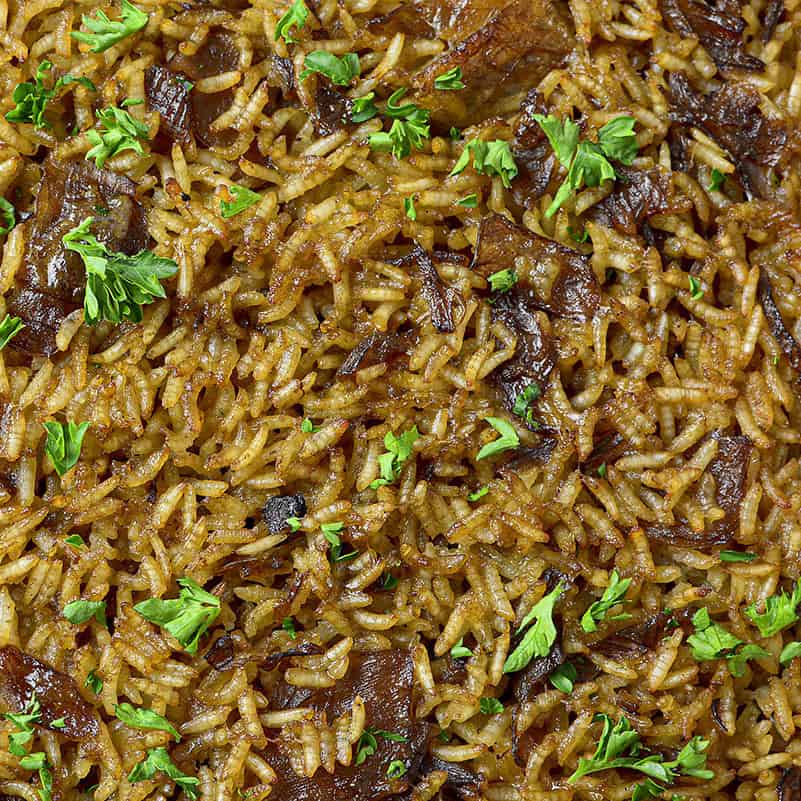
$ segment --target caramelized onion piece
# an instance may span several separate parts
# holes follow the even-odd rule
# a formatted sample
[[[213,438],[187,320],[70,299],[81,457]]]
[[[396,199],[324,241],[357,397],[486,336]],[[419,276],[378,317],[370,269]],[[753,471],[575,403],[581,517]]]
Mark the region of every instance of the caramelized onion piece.
[[[770,330],[794,370],[801,373],[801,346],[795,339],[787,327],[773,296],[773,291],[769,276],[763,266],[760,272],[758,287],[758,296]]]

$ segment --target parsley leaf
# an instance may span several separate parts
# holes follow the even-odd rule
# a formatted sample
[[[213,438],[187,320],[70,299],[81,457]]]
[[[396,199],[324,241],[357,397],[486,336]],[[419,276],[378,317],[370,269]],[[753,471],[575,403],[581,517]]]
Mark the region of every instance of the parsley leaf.
[[[386,452],[378,459],[381,477],[371,482],[370,487],[376,489],[381,486],[391,483],[399,477],[404,463],[409,459],[413,452],[413,445],[420,436],[416,425],[397,437],[392,431],[385,433],[384,442]]]
[[[66,722],[64,717],[61,717],[50,722],[50,727],[58,730],[66,728]]]
[[[199,795],[198,791],[199,781],[196,777],[190,777],[180,771],[173,763],[165,747],[150,748],[145,759],[134,767],[128,776],[128,781],[134,783],[153,778],[156,772],[160,772],[172,779],[186,794],[190,801],[195,801]]]
[[[291,640],[297,639],[297,634],[293,617],[285,617],[282,622],[281,626],[283,630],[289,634]]]
[[[458,141],[461,137],[461,132],[459,128],[452,126],[449,130],[449,138],[453,141]]]
[[[545,134],[557,158],[564,168],[568,170],[580,138],[580,127],[568,117],[561,121],[553,115],[534,114],[533,117]]]
[[[462,71],[460,66],[456,66],[435,78],[434,85],[435,89],[443,91],[461,90],[465,88],[465,84],[462,80]]]
[[[107,159],[127,150],[132,150],[141,155],[144,151],[140,140],[148,141],[149,130],[147,126],[134,118],[125,110],[115,106],[96,111],[100,125],[99,129],[91,129],[86,132],[87,139],[93,146],[86,154],[85,159],[94,160],[97,167],[102,168]]]
[[[122,0],[120,19],[113,21],[100,9],[94,19],[86,15],[81,16],[84,25],[91,33],[80,31],[71,31],[71,36],[80,42],[90,45],[91,52],[100,53],[108,49],[118,42],[144,28],[148,21],[148,15],[126,0]]]
[[[512,412],[519,417],[523,418],[527,424],[533,428],[538,429],[539,425],[533,418],[533,412],[530,405],[542,394],[540,387],[536,382],[532,382],[525,387],[516,397],[513,406]]]
[[[172,724],[163,716],[149,709],[137,708],[126,702],[114,706],[115,716],[124,723],[132,728],[165,731],[174,737],[176,742],[180,742],[181,736]]]
[[[103,680],[97,676],[94,670],[90,670],[84,683],[84,686],[89,688],[96,694],[100,694],[103,688]]]
[[[407,198],[404,198],[404,208],[406,215],[410,220],[415,221],[417,218],[417,214],[416,209],[414,203],[414,195],[412,195]]]
[[[420,108],[413,103],[398,105],[397,101],[405,94],[406,89],[402,88],[392,94],[386,104],[385,113],[394,120],[389,132],[380,131],[369,135],[368,141],[372,149],[381,152],[391,152],[396,158],[401,159],[409,155],[412,147],[421,151],[430,134],[429,120],[430,114],[429,110]]]
[[[0,224],[0,236],[3,236],[9,233],[15,226],[15,210],[13,205],[7,200],[4,197],[0,196],[0,219],[5,220],[5,225]]]
[[[357,753],[355,761],[355,765],[360,766],[370,756],[374,754],[378,747],[377,736],[390,741],[404,743],[408,742],[408,738],[397,733],[372,727],[368,727],[364,729],[357,742]]]
[[[330,543],[330,553],[332,562],[340,562],[352,559],[358,555],[357,550],[342,554],[342,542],[338,532],[342,531],[345,524],[339,521],[321,524],[320,528],[325,538]]]
[[[229,194],[234,199],[230,201],[220,199],[221,216],[226,219],[236,215],[262,200],[261,195],[243,186],[233,184],[226,188]]]
[[[413,103],[406,103],[399,106],[399,101],[406,95],[407,89],[402,87],[393,92],[387,100],[384,113],[389,117],[393,119],[407,119],[412,116],[417,112],[423,110]]]
[[[290,517],[286,519],[286,522],[289,526],[291,532],[295,532],[300,529],[301,525],[301,520],[296,517]]]
[[[501,140],[485,142],[477,138],[466,143],[462,153],[450,173],[451,176],[460,174],[468,165],[472,154],[474,168],[478,173],[493,176],[500,176],[504,187],[510,188],[512,179],[519,173],[508,142]]]
[[[465,208],[476,208],[478,204],[477,196],[476,193],[472,193],[457,201],[457,205],[461,206]]]
[[[298,31],[303,28],[308,17],[309,12],[303,0],[295,0],[289,9],[278,21],[275,28],[275,34],[274,38],[277,42],[281,37],[287,45],[298,42],[292,36],[290,29],[296,25]]]
[[[71,421],[64,423],[50,421],[43,424],[47,434],[45,446],[45,453],[49,456],[58,475],[62,476],[76,464],[79,458],[84,435],[90,424],[86,421],[77,425]]]
[[[783,665],[791,661],[795,658],[801,655],[801,642],[793,641],[784,646],[779,658],[780,663]]]
[[[76,625],[80,625],[87,622],[94,617],[102,626],[107,626],[106,617],[106,601],[93,601],[77,600],[70,603],[65,606],[62,613],[68,621]]]
[[[393,760],[389,765],[386,772],[387,778],[392,779],[399,778],[406,774],[407,770],[405,763],[400,760]]]
[[[696,631],[686,639],[691,648],[693,657],[698,661],[711,661],[722,658],[726,659],[731,674],[736,677],[742,677],[747,659],[769,656],[768,652],[756,645],[747,644],[718,624],[712,622],[708,610],[702,607],[696,611],[692,619]]]
[[[509,291],[518,281],[518,277],[514,268],[507,268],[495,272],[489,275],[487,279],[493,292],[502,293]]]
[[[549,676],[549,682],[558,690],[566,694],[572,693],[574,685],[578,677],[578,672],[574,665],[570,663],[565,663],[554,670]]]
[[[378,114],[378,109],[374,102],[375,93],[372,91],[361,97],[354,99],[351,104],[350,118],[353,123],[361,123],[373,118]]]
[[[504,708],[503,704],[498,699],[491,697],[481,697],[479,704],[480,713],[487,715],[493,715],[503,712]]]
[[[0,323],[0,352],[5,347],[12,338],[22,330],[25,326],[19,317],[12,317],[8,313]]]
[[[474,502],[485,496],[489,491],[489,486],[483,486],[474,492],[469,493],[467,497],[469,501]]]
[[[450,654],[451,658],[456,659],[468,658],[473,656],[473,652],[465,646],[463,644],[463,638],[460,638],[456,644],[450,649]]]
[[[320,427],[313,424],[312,420],[309,418],[304,418],[301,423],[300,428],[302,432],[307,433],[313,433],[321,429]]]
[[[760,613],[758,610],[759,604],[755,602],[745,609],[746,614],[759,629],[762,637],[769,637],[797,622],[799,618],[796,609],[801,600],[801,579],[796,584],[791,596],[787,594],[783,588],[780,593],[767,598],[764,605],[765,611]]]
[[[634,129],[636,122],[634,118],[627,116],[620,116],[606,123],[598,132],[598,143],[607,158],[619,161],[625,165],[630,165],[638,153],[638,146]]]
[[[159,257],[147,249],[131,256],[110,251],[89,232],[94,218],[88,217],[79,225],[68,232],[61,240],[66,248],[79,253],[84,262],[87,278],[84,301],[85,321],[92,326],[100,320],[119,322],[124,319],[139,323],[142,319],[142,305],[151,303],[154,299],[167,297],[159,279],[169,278],[177,272],[178,266],[172,259]]]
[[[696,277],[689,275],[688,278],[690,292],[692,300],[698,300],[702,298],[704,294],[704,290],[701,288],[700,283]]]
[[[601,598],[589,606],[581,619],[581,626],[585,632],[593,632],[597,630],[597,622],[603,620],[610,609],[623,602],[631,582],[630,578],[621,580],[616,569],[611,572],[610,581]]]
[[[730,550],[724,550],[719,553],[719,557],[722,562],[750,562],[757,558],[756,554],[748,552],[742,552]]]
[[[496,455],[510,449],[518,447],[520,443],[517,433],[512,425],[507,421],[501,418],[490,417],[486,417],[485,420],[500,434],[499,438],[486,444],[482,447],[477,455],[476,459],[481,460],[488,457]]]
[[[711,191],[719,191],[726,179],[726,175],[716,168],[713,168],[711,172],[710,181],[708,188]]]
[[[602,463],[597,469],[597,473],[601,478],[605,478],[607,475],[607,467],[606,463]]]
[[[17,756],[24,756],[26,752],[25,746],[33,737],[34,731],[33,724],[41,722],[41,710],[40,703],[35,693],[32,693],[24,711],[17,713],[4,713],[3,717],[14,724],[17,730],[9,735],[8,751]]]
[[[120,104],[121,108],[126,108],[141,105],[145,103],[145,100],[142,98],[130,98],[130,97],[123,100]]]
[[[517,635],[528,629],[522,639],[514,650],[507,658],[503,667],[503,673],[509,673],[516,672],[526,667],[533,658],[540,656],[547,656],[557,637],[557,632],[552,616],[556,602],[565,588],[564,584],[560,581],[555,588],[540,599],[523,619],[517,630]]]
[[[41,801],[51,801],[52,797],[52,774],[50,770],[45,752],[36,752],[22,757],[20,760],[20,765],[23,769],[33,771],[38,771],[41,788],[36,791]]]
[[[77,550],[87,546],[80,534],[74,534],[65,538],[64,542],[73,548]]]
[[[18,84],[14,90],[12,97],[15,107],[5,115],[7,120],[11,122],[34,124],[35,128],[40,129],[51,127],[44,115],[47,105],[58,93],[63,86],[76,82],[91,90],[96,91],[95,85],[87,77],[76,77],[68,74],[63,76],[56,81],[52,89],[45,89],[44,84],[44,76],[52,67],[52,63],[47,60],[43,60],[38,67],[33,82],[25,82]]]
[[[178,579],[178,583],[182,588],[177,599],[164,600],[160,599],[149,599],[134,606],[135,611],[145,619],[162,627],[174,637],[190,655],[196,653],[200,639],[214,622],[220,613],[220,599],[207,592],[191,578],[186,577]]]
[[[360,66],[358,54],[352,53],[347,53],[340,58],[332,53],[322,50],[317,50],[306,55],[304,62],[304,69],[298,78],[302,81],[315,73],[319,73],[329,78],[336,86],[348,86],[352,80],[360,74]]]

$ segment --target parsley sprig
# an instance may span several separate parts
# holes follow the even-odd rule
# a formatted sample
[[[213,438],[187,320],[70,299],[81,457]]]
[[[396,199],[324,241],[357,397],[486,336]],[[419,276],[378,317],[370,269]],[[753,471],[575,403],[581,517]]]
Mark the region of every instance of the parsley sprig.
[[[435,89],[442,91],[447,91],[460,90],[465,88],[465,84],[462,79],[462,70],[460,66],[456,66],[435,78],[434,85]]]
[[[85,159],[94,160],[97,167],[102,168],[108,159],[126,150],[132,150],[141,155],[145,153],[140,140],[149,141],[149,130],[147,126],[134,118],[122,108],[115,106],[95,111],[101,126],[97,129],[91,129],[86,132],[87,139],[93,146],[86,154]]]
[[[745,664],[749,659],[770,656],[766,650],[757,645],[745,642],[732,634],[722,626],[712,621],[707,609],[702,607],[695,612],[692,621],[696,631],[686,639],[691,648],[693,657],[698,661],[711,661],[719,659],[726,659],[731,674],[735,677],[743,676],[745,669]]]
[[[71,36],[80,42],[90,45],[90,50],[95,53],[101,53],[108,49],[118,42],[144,28],[148,21],[148,15],[126,0],[122,0],[120,20],[110,20],[102,10],[98,11],[96,17],[92,18],[86,15],[82,15],[82,23],[91,32],[75,31],[71,32]]]
[[[385,434],[384,445],[387,451],[378,458],[381,477],[371,482],[370,487],[374,489],[391,483],[399,477],[403,466],[413,452],[413,445],[420,436],[416,425],[399,436],[390,431]]]
[[[507,421],[501,418],[491,417],[487,417],[483,419],[492,426],[500,435],[500,437],[486,444],[482,447],[477,455],[476,459],[481,460],[488,457],[496,455],[510,449],[518,447],[520,441],[516,431],[512,425]]]
[[[44,752],[36,752],[23,756],[20,760],[20,766],[25,770],[34,771],[38,772],[40,787],[37,791],[40,801],[51,801],[52,797],[53,781],[53,777],[47,757]]]
[[[503,667],[503,673],[517,672],[527,666],[532,659],[536,657],[547,656],[557,637],[557,630],[553,620],[553,612],[557,601],[565,588],[564,582],[560,581],[553,590],[542,597],[531,609],[521,622],[516,634],[525,631],[525,635],[515,649],[507,658]]]
[[[376,752],[378,745],[377,737],[380,737],[390,741],[404,743],[408,742],[408,738],[397,733],[373,727],[368,727],[364,729],[357,742],[357,751],[355,761],[355,765],[359,766],[364,763],[367,758]]]
[[[593,632],[597,630],[597,623],[603,620],[612,608],[624,602],[625,597],[632,580],[629,578],[621,579],[616,569],[611,572],[609,583],[600,599],[592,603],[581,618],[581,626],[585,632]]]
[[[153,778],[158,771],[162,773],[173,780],[186,794],[190,801],[195,801],[199,796],[198,788],[200,779],[185,774],[174,765],[166,748],[159,747],[149,749],[146,758],[135,766],[128,776],[128,782],[134,783]]]
[[[275,42],[282,38],[286,44],[292,44],[298,41],[292,37],[291,28],[295,27],[299,31],[303,28],[308,17],[309,12],[303,0],[295,0],[287,11],[278,21],[275,28]]]
[[[318,73],[328,77],[334,85],[347,86],[360,74],[360,64],[358,55],[354,53],[347,53],[340,57],[328,51],[318,50],[308,53],[304,60],[304,68],[299,77],[302,82],[312,74]]]
[[[34,692],[30,698],[23,712],[15,713],[4,713],[3,717],[13,723],[17,729],[9,735],[8,751],[17,756],[24,756],[26,752],[25,745],[33,738],[34,732],[33,724],[39,723],[42,717],[40,702]]]
[[[0,195],[0,236],[4,236],[11,232],[16,224],[16,216],[14,206],[5,198]],[[9,319],[7,314],[6,319]]]
[[[544,216],[551,217],[572,194],[583,186],[596,187],[606,180],[612,180],[617,176],[610,159],[616,160],[625,165],[631,165],[637,153],[638,147],[634,131],[635,119],[628,116],[615,117],[598,131],[598,142],[579,141],[579,127],[569,119],[561,121],[552,115],[535,114],[534,118],[547,136],[557,158],[568,173]]]
[[[172,259],[159,257],[147,249],[131,256],[111,251],[89,232],[94,218],[88,217],[64,236],[62,240],[66,248],[76,252],[82,257],[87,275],[84,304],[85,321],[92,326],[101,320],[119,322],[124,319],[139,323],[142,319],[142,305],[151,303],[154,299],[167,297],[160,281],[177,273],[177,265]]]
[[[388,99],[383,113],[394,121],[388,132],[382,131],[370,134],[368,141],[372,149],[381,152],[391,152],[396,158],[401,159],[409,155],[413,146],[417,150],[422,150],[430,134],[429,120],[430,116],[429,110],[419,107],[413,103],[398,104],[407,91],[406,87],[395,91]]]
[[[5,115],[7,120],[11,122],[33,124],[35,128],[40,129],[52,127],[44,116],[48,103],[54,99],[63,87],[75,82],[95,92],[96,86],[87,77],[77,77],[67,74],[58,78],[51,89],[46,89],[44,85],[45,74],[52,69],[52,63],[46,59],[39,64],[33,82],[25,82],[18,84],[14,90],[12,97],[15,107]]]
[[[174,737],[176,742],[180,742],[181,738],[179,733],[167,718],[149,709],[133,706],[129,703],[125,702],[114,706],[115,716],[124,723],[133,728],[148,730],[158,730],[167,732]]]
[[[227,193],[232,198],[230,201],[221,198],[220,203],[220,210],[221,216],[225,219],[230,218],[238,214],[262,200],[262,196],[249,188],[233,184],[227,187]]]
[[[473,139],[465,144],[463,151],[450,173],[451,177],[459,174],[469,165],[472,154],[474,170],[481,174],[500,177],[505,188],[510,188],[512,179],[518,174],[518,169],[511,151],[509,143],[503,140],[495,140],[487,142],[479,139]]]
[[[790,596],[783,588],[779,594],[768,597],[764,603],[764,612],[759,612],[760,604],[755,602],[745,609],[746,614],[757,627],[763,637],[769,637],[794,624],[799,619],[797,608],[801,600],[801,580],[799,580]]]

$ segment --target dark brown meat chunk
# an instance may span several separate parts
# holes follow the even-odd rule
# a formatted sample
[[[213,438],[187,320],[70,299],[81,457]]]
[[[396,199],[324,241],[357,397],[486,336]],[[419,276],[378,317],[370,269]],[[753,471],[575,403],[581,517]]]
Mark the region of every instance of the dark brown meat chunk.
[[[35,206],[33,223],[26,247],[22,284],[11,300],[9,311],[22,318],[27,327],[12,342],[13,346],[31,352],[50,354],[56,350],[55,333],[65,317],[81,305],[85,286],[85,270],[79,254],[64,249],[62,237],[86,218],[93,217],[92,233],[112,250],[134,255],[149,244],[144,210],[135,197],[135,184],[127,178],[95,167],[86,161],[62,163],[50,158],[46,163]]]
[[[411,2],[403,2],[390,12],[381,16],[371,17],[367,24],[367,28],[371,33],[384,36],[392,36],[399,32],[409,35],[450,40],[456,37],[465,37],[473,33],[488,21],[491,16],[508,4],[509,0],[415,0]]]
[[[795,339],[787,327],[773,296],[773,291],[769,276],[763,267],[760,272],[760,276],[758,284],[758,296],[770,330],[790,364],[796,372],[801,373],[801,346]]]
[[[292,495],[276,495],[268,499],[263,507],[262,516],[271,534],[277,534],[288,528],[287,518],[303,518],[307,512],[307,506],[304,496],[300,493]]]
[[[390,332],[374,332],[360,341],[345,359],[337,372],[338,376],[351,376],[359,370],[378,364],[391,363],[404,356],[408,356],[410,350],[416,342],[416,338],[413,332],[394,333]]]
[[[707,530],[700,532],[695,531],[684,522],[674,525],[650,524],[644,525],[644,531],[650,539],[679,547],[706,549],[727,544],[731,541],[739,523],[739,507],[745,492],[745,485],[752,446],[750,440],[744,436],[728,436],[717,433],[713,435],[719,442],[718,453],[707,469],[716,482],[716,503],[725,512],[725,516],[711,525]]]
[[[759,107],[760,97],[756,90],[743,84],[726,83],[719,89],[707,95],[697,92],[682,73],[670,73],[669,80],[671,105],[670,118],[681,125],[697,126],[707,133],[729,152],[737,165],[741,181],[749,196],[766,197],[770,196],[770,182],[767,170],[781,164],[797,146],[784,126],[777,122],[766,119]]]
[[[315,94],[315,110],[313,116],[316,132],[321,136],[328,136],[339,130],[348,122],[352,103],[347,97],[336,89],[326,80],[319,80]]]
[[[413,77],[412,84],[420,93],[419,102],[432,110],[433,118],[450,124],[463,125],[480,118],[484,119],[494,103],[502,97],[508,97],[524,88],[533,86],[550,70],[557,66],[573,47],[572,36],[558,6],[546,0],[514,0],[510,2],[482,4],[473,21],[478,21],[489,6],[492,10],[477,27],[461,23],[449,28],[457,38],[448,38],[449,48]],[[457,66],[461,68],[467,92],[437,92],[434,88],[435,77]]]
[[[172,141],[184,144],[190,140],[190,92],[185,79],[168,67],[160,65],[153,65],[145,71],[145,93],[148,109],[159,112],[162,129]]]
[[[531,89],[521,105],[520,114],[515,130],[515,143],[512,149],[518,169],[518,175],[512,185],[512,193],[517,202],[527,207],[531,206],[545,193],[549,186],[558,162],[544,132],[534,118],[534,114],[548,114],[549,110],[540,91]]]
[[[188,56],[178,51],[167,66],[174,72],[185,74],[192,82],[239,69],[239,51],[233,36],[225,30],[218,28],[212,31],[195,54]],[[234,137],[234,132],[230,130],[212,131],[211,124],[232,105],[234,94],[232,88],[212,94],[202,93],[192,90],[190,94],[192,132],[203,145],[211,147],[224,147],[230,144]]]
[[[660,9],[668,28],[684,37],[696,37],[721,71],[735,69],[756,72],[764,70],[764,63],[759,59],[746,53],[744,47],[743,35],[746,25],[741,13],[740,4],[734,0],[718,0],[714,6],[702,0],[660,0]]]
[[[41,725],[50,728],[53,721],[64,718],[64,728],[53,729],[69,740],[82,741],[99,736],[99,723],[95,711],[82,697],[74,680],[13,646],[9,645],[0,649],[0,697],[11,712],[23,712],[35,694],[40,704],[41,712]]]
[[[782,772],[782,776],[777,785],[777,801],[801,801],[801,768],[795,766],[786,769]]]
[[[531,300],[535,307],[546,311],[554,316],[584,321],[592,318],[600,306],[600,290],[587,258],[574,251],[511,222],[500,214],[490,214],[482,219],[471,267],[485,277],[493,273],[514,266],[515,257],[524,256],[537,261],[556,261],[560,269],[547,298],[537,291],[532,291]]]
[[[670,175],[657,169],[643,170],[620,166],[615,168],[618,175],[613,192],[592,208],[590,215],[592,219],[607,227],[613,227],[622,233],[632,236],[637,234],[641,223],[652,215],[675,211],[681,211],[689,209],[689,203],[678,205],[673,202],[671,180]]]
[[[274,709],[285,709],[300,706],[310,706],[330,722],[350,709],[356,694],[364,700],[368,726],[393,732],[406,738],[407,742],[396,742],[377,736],[377,751],[361,765],[342,766],[338,764],[333,775],[320,768],[311,779],[297,775],[292,768],[283,743],[271,743],[264,754],[279,777],[271,792],[276,798],[297,801],[374,801],[404,793],[409,787],[409,783],[418,773],[427,748],[429,725],[415,721],[412,696],[413,670],[411,653],[402,649],[376,652],[351,652],[348,673],[332,687],[314,691],[289,685],[282,681],[273,689],[270,706]],[[396,759],[406,764],[407,772],[401,779],[391,780],[386,777],[387,766]]]

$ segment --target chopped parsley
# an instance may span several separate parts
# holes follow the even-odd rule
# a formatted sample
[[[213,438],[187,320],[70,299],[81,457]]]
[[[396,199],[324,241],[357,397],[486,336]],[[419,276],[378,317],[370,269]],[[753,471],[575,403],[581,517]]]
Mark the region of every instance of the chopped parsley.
[[[501,418],[491,417],[487,417],[483,419],[492,426],[500,435],[500,437],[484,445],[478,453],[476,459],[481,460],[501,453],[507,450],[513,449],[519,446],[520,442],[518,435],[513,426],[507,421]]]
[[[526,667],[533,658],[547,656],[557,637],[557,630],[553,620],[554,607],[565,587],[561,580],[554,589],[542,597],[531,609],[521,622],[517,630],[518,635],[524,631],[524,636],[512,653],[508,656],[503,667],[503,673],[509,673],[516,672]]]
[[[174,275],[179,267],[173,259],[158,257],[147,249],[130,256],[125,254],[111,251],[89,231],[94,218],[88,217],[61,239],[67,249],[78,253],[84,262],[87,278],[84,300],[85,321],[91,326],[102,320],[118,323],[123,319],[139,323],[142,319],[142,305],[151,303],[158,298],[166,298],[166,293],[160,281]]]
[[[450,649],[450,655],[452,659],[461,659],[473,656],[473,652],[465,646],[463,644],[463,638],[460,638],[456,644]]]
[[[720,551],[719,557],[722,562],[728,562],[732,563],[737,562],[750,562],[757,558],[756,554],[748,552],[743,552],[728,550]]]
[[[505,188],[510,188],[512,179],[519,173],[508,142],[501,140],[496,140],[488,142],[478,139],[473,139],[465,144],[463,151],[450,173],[451,176],[460,174],[468,165],[472,154],[474,169],[480,174],[500,177]]]
[[[63,610],[63,616],[70,622],[76,625],[80,625],[87,622],[93,618],[103,626],[107,626],[106,617],[106,601],[94,601],[76,600],[66,605]]]
[[[572,693],[578,674],[576,667],[570,663],[565,663],[554,670],[548,677],[550,683],[558,690],[566,694]]]
[[[99,121],[99,129],[91,129],[86,132],[87,139],[93,146],[86,154],[85,159],[94,160],[97,167],[102,168],[108,159],[126,150],[132,150],[138,154],[143,155],[144,151],[141,141],[149,141],[149,129],[145,124],[135,119],[125,110],[116,106],[111,106],[104,109],[95,111]]]
[[[404,208],[406,216],[412,221],[416,221],[417,217],[417,212],[415,206],[415,200],[414,195],[404,198]]]
[[[457,201],[457,205],[461,206],[465,208],[476,208],[478,204],[477,196],[476,193],[472,193]]]
[[[568,226],[568,233],[572,239],[578,243],[586,243],[589,239],[589,232],[585,227],[580,233]]]
[[[358,55],[354,53],[347,53],[340,57],[324,50],[318,50],[307,54],[304,61],[304,68],[299,77],[301,81],[305,80],[314,73],[319,73],[330,79],[333,84],[340,86],[348,86],[354,78],[360,75],[360,64]]]
[[[783,665],[791,661],[795,658],[801,655],[801,642],[793,641],[784,646],[779,658],[780,663]]]
[[[468,494],[468,501],[474,502],[478,500],[488,494],[489,490],[489,486],[482,486],[477,490]]]
[[[692,300],[698,300],[702,298],[704,294],[704,290],[702,288],[698,279],[691,275],[688,278],[690,292]]]
[[[47,434],[45,446],[45,453],[49,456],[58,475],[62,476],[70,470],[77,462],[80,456],[83,438],[90,424],[86,421],[77,425],[71,421],[64,423],[50,421],[42,424]]]
[[[726,175],[716,168],[713,168],[711,172],[709,187],[708,187],[710,191],[719,191],[726,179]]]
[[[598,131],[598,142],[579,142],[579,127],[569,119],[561,121],[552,115],[547,116],[535,114],[534,118],[545,133],[559,161],[569,172],[544,216],[551,217],[572,194],[583,186],[594,187],[607,180],[613,180],[617,174],[609,160],[614,159],[628,166],[632,163],[638,151],[638,147],[634,131],[635,119],[627,116],[620,116],[607,123]]]
[[[516,396],[512,411],[515,415],[522,418],[531,427],[537,429],[540,425],[533,419],[533,411],[531,407],[535,400],[541,396],[542,392],[540,387],[535,381],[529,384]]]
[[[41,710],[40,703],[35,693],[32,693],[24,711],[19,713],[4,713],[3,717],[13,723],[17,729],[9,735],[8,751],[15,756],[24,756],[26,752],[25,745],[33,738],[34,732],[33,724],[41,722]]]
[[[374,102],[375,93],[372,91],[361,97],[354,99],[351,103],[350,118],[353,123],[361,123],[373,118],[380,112]]]
[[[151,730],[159,730],[167,732],[174,737],[176,742],[180,742],[181,738],[179,733],[166,717],[145,708],[137,708],[126,702],[114,706],[115,716],[124,723],[133,728]]]
[[[405,763],[400,760],[393,760],[389,765],[386,772],[387,778],[392,779],[400,778],[406,774],[407,769]]]
[[[282,622],[281,627],[284,631],[288,633],[291,639],[293,640],[297,638],[297,635],[294,618],[290,617],[285,617]]]
[[[313,424],[312,420],[309,418],[304,418],[301,424],[301,431],[305,433],[313,433],[321,429],[320,427]]]
[[[289,527],[291,532],[295,532],[300,529],[301,525],[301,520],[295,516],[286,518],[286,522]]]
[[[457,127],[453,126],[449,130],[449,138],[453,141],[458,141],[461,137],[461,131]]]
[[[74,534],[69,536],[64,539],[64,543],[75,549],[78,550],[87,546],[80,534]]]
[[[374,489],[391,483],[399,477],[404,463],[412,456],[414,443],[420,436],[416,425],[397,437],[392,431],[386,433],[384,439],[385,453],[378,458],[381,477],[371,482],[370,487]]]
[[[736,678],[744,674],[746,661],[750,659],[769,656],[768,652],[756,644],[745,643],[719,624],[712,622],[708,610],[702,607],[695,612],[692,621],[696,631],[686,639],[691,648],[693,657],[698,661],[711,661],[723,658],[727,661],[730,673]]]
[[[293,37],[290,29],[296,26],[298,32],[303,28],[308,17],[309,12],[303,0],[295,0],[286,13],[281,16],[276,25],[274,38],[276,42],[282,37],[286,44],[292,44],[298,42]]]
[[[514,268],[505,268],[489,275],[487,279],[493,292],[499,293],[503,293],[512,289],[518,280],[518,276]]]
[[[493,715],[498,714],[504,711],[504,706],[499,700],[493,697],[481,697],[479,704],[480,713],[487,715]]]
[[[598,472],[599,477],[604,478],[607,476],[607,467],[606,463],[602,463],[597,469],[597,474]]]
[[[260,202],[262,199],[261,195],[245,187],[237,185],[231,185],[226,189],[233,200],[229,201],[222,199],[220,201],[221,216],[226,219],[235,216],[250,207]]]
[[[372,149],[381,152],[391,152],[396,158],[401,159],[409,155],[413,146],[416,150],[422,150],[430,134],[429,120],[430,114],[429,110],[418,107],[414,103],[398,104],[407,91],[404,87],[393,93],[387,101],[384,112],[389,117],[394,120],[389,132],[381,131],[369,135],[368,140]]]
[[[71,36],[80,42],[89,45],[92,52],[97,53],[103,52],[118,42],[144,28],[148,21],[148,15],[126,0],[122,0],[120,19],[113,21],[100,9],[94,19],[86,15],[82,16],[83,25],[92,32],[75,31],[71,32]]]
[[[142,98],[125,98],[120,104],[120,108],[126,108],[141,105],[145,103],[145,100]]]
[[[21,331],[25,326],[19,317],[11,317],[7,313],[1,322],[0,320],[0,352],[7,345],[9,341]]]
[[[96,694],[100,694],[103,688],[103,680],[97,676],[94,670],[91,670],[87,676],[84,686],[89,688]]]
[[[390,571],[384,573],[380,583],[380,587],[385,590],[391,590],[395,589],[398,585],[398,580]]]
[[[24,770],[37,771],[39,776],[40,788],[36,791],[41,801],[51,801],[53,783],[52,774],[45,752],[36,752],[23,756],[20,760],[20,765]]]
[[[66,728],[66,721],[64,717],[62,717],[51,721],[50,726],[52,728],[59,730]]]
[[[54,84],[52,89],[46,89],[44,85],[45,74],[52,68],[52,63],[45,59],[39,65],[33,82],[25,82],[18,84],[14,90],[12,97],[15,107],[5,115],[7,120],[11,122],[32,124],[38,129],[51,127],[44,115],[49,102],[55,98],[63,86],[76,82],[91,90],[96,91],[95,85],[86,77],[76,77],[69,74],[60,77]]]
[[[175,782],[186,794],[190,801],[195,801],[199,795],[198,789],[199,781],[196,777],[191,777],[181,772],[173,763],[166,748],[162,747],[149,749],[144,760],[135,766],[128,776],[128,782],[133,783],[151,779],[155,776],[156,772],[160,772]]]
[[[581,625],[584,631],[593,632],[597,630],[597,623],[603,620],[612,608],[624,602],[625,597],[632,580],[628,578],[621,580],[618,572],[615,568],[610,575],[610,582],[599,600],[590,605],[581,619]]]
[[[339,533],[344,527],[344,523],[338,521],[321,524],[320,528],[325,538],[330,543],[330,551],[331,561],[335,563],[349,560],[354,558],[358,555],[358,551],[352,551],[345,553],[342,552],[342,542]]]
[[[760,605],[756,602],[746,608],[745,613],[758,628],[762,637],[769,637],[790,626],[798,621],[797,607],[801,600],[801,579],[796,585],[791,595],[787,594],[783,588],[779,594],[768,597],[764,603],[764,612],[757,611]]]
[[[632,801],[641,801],[658,796],[681,775],[710,780],[715,774],[706,768],[706,752],[711,742],[699,736],[693,737],[681,750],[675,760],[667,761],[658,753],[644,754],[639,735],[624,716],[615,725],[607,714],[597,714],[593,720],[603,721],[603,731],[594,755],[590,758],[580,758],[577,770],[569,777],[568,782],[572,784],[585,775],[605,770],[625,768],[643,773],[647,778],[645,782],[635,787]]]
[[[372,727],[368,727],[364,729],[357,742],[357,751],[355,761],[356,766],[363,764],[369,756],[375,755],[378,745],[377,737],[391,741],[404,743],[409,739],[396,733]]]
[[[434,85],[435,89],[443,91],[461,90],[465,88],[465,84],[462,80],[462,71],[460,66],[456,66],[435,78]]]
[[[166,600],[153,598],[139,603],[134,606],[135,611],[145,619],[163,628],[177,640],[188,653],[192,654],[196,653],[200,639],[218,617],[221,608],[219,598],[207,592],[191,578],[185,577],[177,581],[181,588],[178,598]]]
[[[0,196],[0,218],[5,224],[0,224],[0,236],[7,235],[15,226],[15,210],[13,205],[7,200],[4,197]],[[8,319],[8,315],[6,315],[6,319]]]

